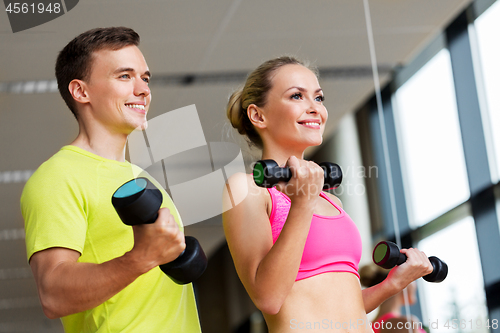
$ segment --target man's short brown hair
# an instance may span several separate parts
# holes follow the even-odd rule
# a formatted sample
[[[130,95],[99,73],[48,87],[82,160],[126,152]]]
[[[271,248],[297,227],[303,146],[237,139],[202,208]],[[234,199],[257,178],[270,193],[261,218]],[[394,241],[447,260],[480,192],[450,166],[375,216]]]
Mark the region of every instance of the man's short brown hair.
[[[92,63],[92,56],[94,52],[104,49],[113,50],[118,50],[130,45],[138,46],[140,41],[140,37],[134,30],[124,27],[110,27],[108,28],[98,28],[87,31],[81,34],[68,43],[59,54],[56,62],[55,73],[60,93],[65,102],[76,118],[78,118],[76,104],[69,90],[69,84],[73,79],[88,80],[91,73]]]

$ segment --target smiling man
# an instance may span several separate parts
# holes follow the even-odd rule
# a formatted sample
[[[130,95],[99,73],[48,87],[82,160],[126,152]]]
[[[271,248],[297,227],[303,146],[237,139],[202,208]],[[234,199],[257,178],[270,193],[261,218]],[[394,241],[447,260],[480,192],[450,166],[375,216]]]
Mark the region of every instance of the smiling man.
[[[56,64],[56,75],[60,93],[79,123],[79,132],[75,140],[42,164],[26,184],[21,199],[21,208],[25,222],[27,254],[36,282],[43,310],[48,318],[61,318],[66,332],[201,332],[192,285],[177,285],[159,269],[158,265],[172,261],[179,256],[185,247],[181,218],[167,193],[162,190],[163,202],[156,223],[131,227],[123,224],[112,206],[111,197],[117,188],[144,171],[124,160],[127,136],[135,129],[148,127],[146,117],[151,101],[151,93],[148,85],[151,73],[139,48],[139,35],[128,27],[94,29],[77,36],[60,52]],[[150,177],[157,187],[162,187]]]

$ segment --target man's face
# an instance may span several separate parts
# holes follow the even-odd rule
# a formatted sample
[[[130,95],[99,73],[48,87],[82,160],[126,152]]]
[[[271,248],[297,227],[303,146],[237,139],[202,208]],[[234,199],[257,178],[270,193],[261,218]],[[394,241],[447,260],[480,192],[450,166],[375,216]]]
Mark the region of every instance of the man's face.
[[[101,50],[93,53],[93,57],[91,74],[86,83],[89,100],[91,105],[92,119],[112,133],[127,134],[136,129],[144,129],[147,125],[146,115],[151,101],[151,94],[148,86],[150,75],[146,62],[140,50],[135,46],[128,46],[118,50]]]

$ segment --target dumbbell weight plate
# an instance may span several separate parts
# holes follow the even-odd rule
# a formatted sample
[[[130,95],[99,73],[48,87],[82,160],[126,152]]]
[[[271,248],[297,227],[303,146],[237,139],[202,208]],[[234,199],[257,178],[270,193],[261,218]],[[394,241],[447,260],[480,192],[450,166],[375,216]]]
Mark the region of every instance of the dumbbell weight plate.
[[[373,261],[378,265],[384,268],[389,269],[406,261],[406,256],[400,252],[398,247],[395,243],[383,241],[377,244],[373,252]]]
[[[133,179],[119,187],[112,196],[112,203],[124,224],[131,226],[136,225],[154,223],[158,216],[158,210],[160,209],[163,198],[161,193],[147,178],[141,177],[136,179]]]
[[[423,279],[429,282],[437,282],[435,283],[441,282],[447,277],[448,271],[448,265],[438,258],[434,256],[432,256],[428,258],[433,267],[433,272],[423,277]]]
[[[207,258],[202,248],[197,239],[191,236],[185,236],[186,247],[183,253],[176,259],[170,262],[159,266],[162,271],[169,276],[178,284],[186,284],[199,278],[205,270],[207,266]]]

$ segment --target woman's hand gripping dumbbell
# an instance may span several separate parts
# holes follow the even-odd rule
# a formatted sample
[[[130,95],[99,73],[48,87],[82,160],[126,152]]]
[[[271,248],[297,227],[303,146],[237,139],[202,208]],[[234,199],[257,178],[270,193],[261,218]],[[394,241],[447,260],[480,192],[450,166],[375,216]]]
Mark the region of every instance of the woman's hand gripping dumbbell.
[[[273,160],[260,160],[255,163],[253,171],[253,177],[257,186],[269,188],[275,186],[278,182],[283,181],[287,182],[292,178],[292,173],[289,167],[281,167]],[[342,178],[342,173],[341,169],[337,164],[328,162],[323,162],[318,164],[319,166],[323,168],[325,174],[323,190],[327,190],[336,188],[341,184]]]
[[[405,254],[401,253],[399,247],[395,243],[387,241],[381,241],[375,247],[373,253],[373,259],[374,263],[386,269],[390,269],[405,262],[407,258]],[[423,277],[423,279],[429,282],[442,282],[446,277],[448,272],[448,268],[447,264],[435,256],[432,256],[428,258],[433,268],[433,272]]]
[[[141,177],[130,181],[124,184],[116,190],[112,197],[112,203],[114,207],[124,224],[131,226],[136,225],[154,223],[158,217],[158,211],[162,203],[162,193],[146,178]],[[159,266],[162,271],[178,284],[186,284],[192,282],[201,276],[207,267],[207,259],[204,252],[196,238],[186,235],[185,240],[186,247],[179,257],[168,263]]]

